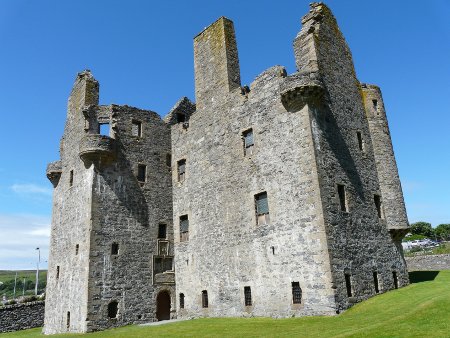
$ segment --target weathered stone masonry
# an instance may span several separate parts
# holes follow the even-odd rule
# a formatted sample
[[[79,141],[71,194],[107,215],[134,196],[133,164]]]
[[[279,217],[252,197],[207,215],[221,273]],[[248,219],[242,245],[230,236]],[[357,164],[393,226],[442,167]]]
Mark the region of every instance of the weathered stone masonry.
[[[20,304],[8,305],[0,308],[0,332],[7,332],[20,330],[43,326],[44,320],[44,301],[36,301],[34,302]]]
[[[232,21],[223,17],[194,37],[195,104],[184,96],[162,121],[156,113],[126,106],[98,106],[98,83],[89,72],[79,73],[69,100],[67,122],[61,145],[61,160],[48,165],[47,175],[55,186],[45,333],[92,331],[136,322],[205,316],[264,316],[281,317],[338,313],[353,303],[408,283],[408,275],[399,242],[408,228],[405,208],[381,93],[376,86],[360,84],[356,77],[350,51],[330,10],[323,4],[313,3],[294,42],[297,71],[289,76],[283,66],[275,66],[263,72],[248,86],[241,85],[237,45]],[[107,123],[110,132],[100,134]]]

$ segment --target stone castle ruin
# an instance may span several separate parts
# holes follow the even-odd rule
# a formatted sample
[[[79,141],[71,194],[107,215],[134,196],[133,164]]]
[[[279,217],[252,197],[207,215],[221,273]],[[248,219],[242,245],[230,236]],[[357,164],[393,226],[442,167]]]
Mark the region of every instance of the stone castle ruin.
[[[400,242],[409,227],[381,92],[377,86],[360,83],[356,77],[351,54],[331,12],[323,3],[313,3],[293,43],[297,72],[288,75],[283,67],[275,66],[264,71],[248,86],[241,85],[237,46],[232,22],[223,16],[194,38],[195,79],[195,103],[183,97],[162,120],[157,113],[128,106],[99,105],[99,85],[88,70],[78,74],[69,99],[66,124],[60,147],[60,160],[49,164],[47,174],[54,187],[52,223],[44,333],[87,332],[129,324],[176,318],[260,316],[282,317],[336,314],[355,303],[382,292],[407,285],[409,280]]]

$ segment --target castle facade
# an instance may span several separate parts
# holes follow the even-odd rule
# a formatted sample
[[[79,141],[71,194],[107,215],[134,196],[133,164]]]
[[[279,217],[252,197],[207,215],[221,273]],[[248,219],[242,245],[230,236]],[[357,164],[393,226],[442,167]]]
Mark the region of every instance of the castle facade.
[[[224,16],[194,37],[195,104],[183,97],[162,120],[157,113],[128,106],[99,105],[99,85],[88,70],[78,74],[69,99],[66,125],[60,148],[60,160],[49,164],[46,174],[54,185],[53,208],[44,333],[87,332],[129,324],[176,318],[256,316],[287,317],[309,315],[332,315],[376,294],[407,285],[409,281],[400,243],[409,226],[381,92],[377,86],[360,83],[356,77],[350,51],[331,12],[323,3],[313,3],[293,44],[297,71],[289,75],[283,67],[275,66],[263,72],[248,86],[241,86],[237,46],[232,22]]]

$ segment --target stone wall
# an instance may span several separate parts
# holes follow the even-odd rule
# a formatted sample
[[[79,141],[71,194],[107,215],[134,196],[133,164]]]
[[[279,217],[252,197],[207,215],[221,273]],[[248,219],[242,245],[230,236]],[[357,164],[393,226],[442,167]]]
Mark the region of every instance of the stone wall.
[[[0,332],[5,332],[14,331],[39,327],[43,326],[44,320],[44,309],[45,301],[38,301],[29,303],[9,305],[0,308]]]
[[[446,270],[450,270],[450,254],[442,254],[440,255],[425,255],[409,257],[405,258],[409,271],[433,271]]]

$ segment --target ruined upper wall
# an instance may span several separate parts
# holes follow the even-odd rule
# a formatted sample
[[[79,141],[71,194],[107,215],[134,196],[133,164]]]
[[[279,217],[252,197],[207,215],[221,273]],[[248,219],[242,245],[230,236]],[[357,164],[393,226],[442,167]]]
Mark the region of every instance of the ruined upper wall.
[[[196,105],[200,110],[207,104],[219,100],[233,89],[240,87],[240,73],[238,55],[233,22],[225,17],[221,17],[206,29],[194,38],[194,56]]]

